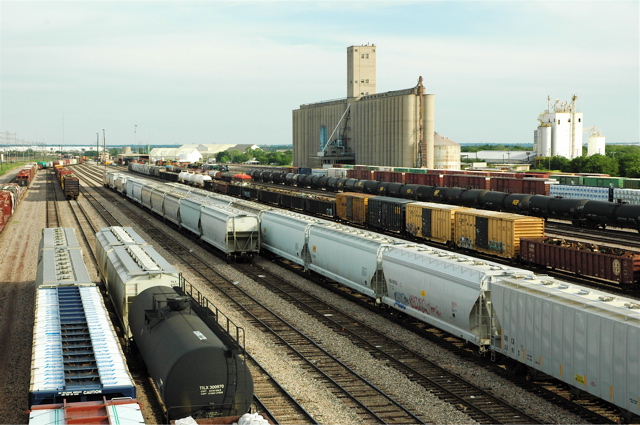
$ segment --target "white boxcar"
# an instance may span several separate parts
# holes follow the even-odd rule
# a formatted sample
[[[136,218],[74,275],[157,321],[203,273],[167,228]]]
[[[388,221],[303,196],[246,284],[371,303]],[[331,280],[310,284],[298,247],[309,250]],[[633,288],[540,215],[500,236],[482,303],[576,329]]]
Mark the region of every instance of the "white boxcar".
[[[250,257],[254,254],[258,253],[260,249],[260,222],[257,215],[248,213],[230,207],[211,204],[203,204],[201,211],[201,239],[209,243],[215,247],[229,255],[235,256]]]
[[[640,415],[640,305],[637,300],[616,296],[540,276],[533,280],[505,278],[491,284],[491,302],[501,330],[492,343],[492,349],[507,356],[625,409],[636,415]]]
[[[118,172],[112,171],[105,171],[103,177],[103,185],[115,189],[115,180],[117,176],[123,175],[124,174]]]
[[[114,247],[106,254],[108,259],[103,277],[113,304],[123,324],[127,337],[131,337],[127,319],[129,306],[135,296],[149,287],[158,286],[176,286],[180,284],[180,273],[172,266],[150,245],[124,245]]]
[[[223,199],[219,199],[213,196],[203,196],[199,194],[190,193],[180,200],[180,226],[189,230],[199,236],[201,233],[200,227],[201,211],[204,205],[209,205],[228,206],[233,199],[227,200]]]
[[[130,177],[121,173],[114,178],[114,185],[117,192],[122,194],[126,194],[126,187],[127,181]]]
[[[186,196],[181,199],[179,207],[180,221],[180,227],[184,228],[199,236],[201,233],[200,228],[201,210],[203,205],[207,204],[206,200],[198,197]]]
[[[331,224],[331,222],[314,218],[300,214],[284,211],[271,210],[262,212],[260,216],[261,236],[261,246],[265,249],[293,262],[300,265],[304,265],[308,262],[303,258],[303,254],[308,257],[308,253],[306,249],[306,231],[309,226],[320,223]]]
[[[310,259],[307,268],[313,271],[369,296],[374,297],[383,283],[382,269],[380,263],[381,253],[392,244],[406,244],[403,240],[392,238],[342,225],[332,224],[334,225],[317,225],[309,227],[307,243]]]
[[[108,259],[107,255],[115,246],[130,245],[147,245],[146,241],[130,227],[123,227],[113,226],[115,227],[102,228],[96,234],[96,244],[95,249],[98,268],[101,275],[104,276]]]
[[[182,200],[186,198],[188,199],[186,194],[173,191],[171,192],[167,192],[164,196],[163,213],[163,217],[177,225],[181,224],[180,223],[180,204]]]
[[[151,210],[159,215],[164,216],[164,203],[166,194],[172,191],[172,188],[162,186],[158,188],[151,192]]]
[[[141,204],[145,207],[151,210],[152,208],[152,200],[151,200],[153,192],[162,188],[162,185],[155,183],[149,182],[145,182],[141,189]]]
[[[126,196],[130,199],[140,204],[142,201],[142,188],[146,181],[140,179],[134,178],[129,178],[126,183]]]
[[[84,261],[82,249],[78,247],[74,248],[62,247],[60,248],[47,248],[42,250],[39,255],[39,261],[35,280],[36,287],[43,285],[57,285],[84,284],[93,283]]]
[[[482,348],[488,348],[490,341],[490,325],[491,319],[484,294],[489,289],[492,282],[508,274],[533,274],[523,270],[477,260],[472,257],[454,254],[447,251],[430,248],[423,245],[390,247],[382,253],[382,265],[387,286],[382,296],[382,302],[396,309],[473,343]]]
[[[63,247],[72,248],[81,248],[75,234],[75,229],[69,228],[55,227],[57,228],[46,228],[42,229],[42,236],[39,247],[40,251],[47,248],[59,248]]]

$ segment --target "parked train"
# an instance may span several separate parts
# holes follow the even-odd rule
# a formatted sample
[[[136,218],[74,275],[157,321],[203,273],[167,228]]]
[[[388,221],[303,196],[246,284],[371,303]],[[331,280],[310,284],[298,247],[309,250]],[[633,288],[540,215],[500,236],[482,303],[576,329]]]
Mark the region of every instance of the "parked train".
[[[132,337],[160,398],[166,419],[178,419],[190,416],[194,418],[205,418],[242,415],[248,411],[253,400],[253,379],[244,358],[244,347],[227,332],[229,324],[221,325],[223,315],[219,312],[211,312],[208,301],[205,308],[187,294],[185,282],[180,277],[179,273],[131,228],[111,227],[101,229],[96,236],[96,250],[100,272],[127,335]]]
[[[572,386],[576,391],[591,394],[618,406],[626,417],[640,415],[640,356],[636,355],[640,342],[640,305],[637,300],[616,296],[565,282],[517,268],[509,267],[446,251],[348,227],[297,213],[267,210],[262,213],[262,245],[264,249],[372,298],[380,305],[400,311],[465,340],[498,361],[545,373]]]
[[[640,254],[632,251],[608,250],[603,245],[596,249],[587,246],[560,244],[554,247],[548,241],[540,242],[544,235],[544,226],[542,218],[492,210],[485,210],[449,204],[419,201],[354,192],[338,192],[334,198],[296,193],[285,187],[262,188],[213,180],[210,188],[216,191],[277,207],[363,226],[376,230],[395,231],[398,235],[417,241],[425,240],[518,261],[522,261],[530,266],[551,267],[608,281],[630,290],[640,284]],[[259,215],[260,209],[241,204],[231,196],[215,195],[228,205]],[[210,193],[174,183],[164,185],[172,189],[156,189],[161,191],[179,190],[184,193],[196,193],[209,194],[209,200],[214,196]],[[525,261],[521,257],[520,244],[523,238],[529,238]],[[510,194],[513,203],[530,199],[531,195]],[[467,205],[474,205],[468,201],[469,197],[478,195],[472,189],[460,195]],[[553,198],[549,201],[554,210],[561,210],[555,204],[574,201]],[[579,255],[585,262],[565,261],[571,255]],[[587,262],[596,261],[599,267],[584,267]],[[152,210],[162,215],[166,212],[152,206]],[[505,194],[489,192],[486,197]],[[541,244],[550,245],[542,248],[536,248]],[[410,190],[410,185],[403,185],[405,189]],[[117,178],[112,187],[118,184]]]
[[[300,265],[305,269],[349,287],[373,299],[380,305],[400,311],[463,339],[483,352],[513,368],[524,367],[534,375],[537,370],[572,385],[578,397],[582,391],[617,405],[626,419],[639,416],[640,380],[640,357],[636,355],[640,340],[640,304],[636,300],[591,289],[515,267],[507,266],[439,249],[297,213],[259,205],[256,210],[261,219],[262,249]]]
[[[29,423],[34,425],[56,423],[63,417],[67,423],[102,423],[139,424],[144,422],[140,406],[136,399],[136,390],[99,289],[91,280],[73,229],[69,228],[44,228],[42,234],[36,280],[36,291],[29,399]]]
[[[260,251],[260,233],[258,216],[236,208],[231,205],[235,199],[230,197],[225,199],[210,192],[181,185],[163,185],[139,179],[117,172],[107,172],[104,178],[104,184],[129,198],[134,202],[158,214],[180,228],[194,234],[200,239],[231,257],[243,260],[249,260]]]
[[[2,232],[8,223],[13,214],[14,214],[26,191],[26,187],[21,186],[17,183],[8,183],[6,184],[0,184],[0,232]]]
[[[16,174],[16,181],[20,186],[29,187],[31,183],[35,177],[36,173],[37,173],[38,167],[36,163],[31,163],[23,166],[21,170]]]
[[[443,187],[384,182],[373,180],[339,179],[324,176],[267,172],[256,170],[250,170],[253,180],[335,191],[359,192],[421,201],[452,204],[484,209],[503,211],[545,218],[554,218],[571,221],[576,226],[605,228],[607,226],[636,229],[640,232],[640,205],[619,203],[582,199],[569,199],[538,195],[492,191],[484,189],[471,189],[456,187]]]
[[[58,180],[63,191],[64,195],[68,200],[72,199],[76,200],[80,193],[80,185],[78,177],[74,175],[72,170],[62,165],[56,165],[54,168],[57,180]]]
[[[10,183],[0,184],[0,232],[2,232],[8,223],[25,194],[27,189],[33,180],[38,169],[37,164],[27,164],[18,172],[15,179],[16,183]]]

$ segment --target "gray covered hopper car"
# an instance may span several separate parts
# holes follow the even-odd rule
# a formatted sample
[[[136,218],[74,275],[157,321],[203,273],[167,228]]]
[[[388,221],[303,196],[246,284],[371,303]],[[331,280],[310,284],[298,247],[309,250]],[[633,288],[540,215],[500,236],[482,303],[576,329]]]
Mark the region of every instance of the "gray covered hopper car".
[[[214,332],[192,309],[190,299],[174,288],[156,286],[144,290],[135,297],[129,309],[129,321],[136,344],[158,391],[169,419],[175,419],[190,416],[197,418],[242,415],[249,410],[253,397],[253,380],[244,359],[242,350],[224,331]]]
[[[132,337],[126,321],[128,309],[132,299],[136,297],[139,293],[152,286],[175,286],[180,284],[180,273],[172,266],[150,245],[121,245],[97,248],[106,251],[106,262],[102,276],[113,304],[125,328],[126,337]],[[101,240],[97,239],[98,246]]]
[[[43,285],[54,285],[87,284],[92,282],[85,264],[82,250],[76,238],[74,229],[70,228],[45,228],[42,232],[42,238],[40,242],[38,264],[36,275],[36,287]]]

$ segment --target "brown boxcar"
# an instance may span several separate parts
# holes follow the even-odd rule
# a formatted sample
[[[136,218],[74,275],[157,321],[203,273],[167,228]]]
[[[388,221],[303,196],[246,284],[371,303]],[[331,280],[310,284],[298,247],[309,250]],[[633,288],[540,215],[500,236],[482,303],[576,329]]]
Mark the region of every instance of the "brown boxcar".
[[[71,174],[61,174],[61,185],[63,189],[64,194],[67,199],[75,199],[79,196],[80,188],[79,179]]]
[[[455,244],[460,247],[511,259],[517,259],[520,254],[520,238],[525,237],[544,237],[544,219],[537,217],[533,217],[495,211],[489,211],[470,208],[456,211],[455,226]]]
[[[373,179],[382,182],[388,182],[405,183],[405,173],[392,171],[373,171]]]
[[[444,174],[444,187],[456,187],[476,189],[490,190],[490,184],[491,178],[484,176],[478,176],[466,174]]]
[[[455,216],[455,212],[466,208],[461,206],[424,202],[413,202],[406,205],[406,230],[408,234],[420,239],[424,239],[445,244],[453,243],[454,234]]]
[[[368,203],[369,198],[376,195],[348,192],[336,193],[336,214],[340,219],[361,225],[366,223],[367,219]]]
[[[444,187],[444,174],[427,174],[409,173],[405,173],[405,184],[413,184],[431,186],[435,186]]]
[[[538,238],[521,238],[521,261],[554,269],[558,269],[609,281],[615,282],[627,287],[637,286],[640,282],[640,253],[628,251],[612,247],[570,240],[546,237]]]
[[[351,170],[347,170],[347,178],[352,178],[360,180],[372,180],[374,179],[373,175],[374,171],[369,170],[365,169],[355,169]]]

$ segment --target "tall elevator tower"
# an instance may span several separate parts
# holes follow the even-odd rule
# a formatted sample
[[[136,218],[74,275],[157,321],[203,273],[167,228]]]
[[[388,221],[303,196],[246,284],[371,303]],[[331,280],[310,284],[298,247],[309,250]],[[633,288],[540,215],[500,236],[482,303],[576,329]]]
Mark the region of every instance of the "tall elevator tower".
[[[347,101],[349,103],[363,96],[376,93],[376,45],[366,45],[360,46],[352,46],[347,48]]]

